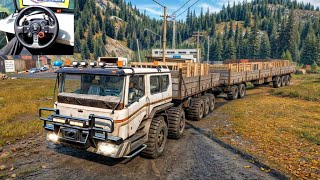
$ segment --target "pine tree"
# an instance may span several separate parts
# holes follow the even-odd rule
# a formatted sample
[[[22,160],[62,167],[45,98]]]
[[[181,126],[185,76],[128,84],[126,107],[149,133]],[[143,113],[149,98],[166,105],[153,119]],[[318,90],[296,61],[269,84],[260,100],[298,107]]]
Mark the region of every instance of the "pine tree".
[[[260,44],[258,34],[258,30],[257,23],[255,20],[254,26],[250,34],[249,41],[248,40],[249,46],[249,53],[248,51],[249,58],[251,58],[255,59],[259,58],[260,49],[259,46]]]
[[[306,40],[305,41],[302,52],[301,57],[301,63],[307,65],[311,65],[315,62],[317,61],[317,54],[315,52],[317,51],[316,44],[316,38],[312,30],[308,35]]]
[[[282,59],[284,60],[288,60],[292,61],[292,57],[290,52],[288,50],[284,52],[283,51],[281,58]]]
[[[224,59],[222,58],[223,52],[223,47],[222,42],[220,37],[217,41],[215,51],[215,61],[221,61]]]
[[[80,53],[81,51],[81,42],[79,33],[79,29],[77,29],[74,36],[76,37],[74,37],[75,39],[75,44],[74,42],[75,46],[74,44],[74,50],[76,53]]]
[[[101,47],[97,41],[94,45],[94,59],[96,60],[100,57],[102,56]]]
[[[228,47],[229,53],[228,51],[229,55],[228,59],[236,59],[236,49],[235,45],[234,40],[235,39],[231,38],[229,44],[229,49]]]
[[[93,35],[91,30],[89,30],[88,33],[87,43],[90,53],[93,53],[94,49],[94,42]],[[89,28],[91,28],[90,26]]]
[[[90,52],[87,44],[85,43],[83,46],[83,50],[81,51],[81,55],[82,59],[86,60],[89,59],[90,59]]]
[[[277,37],[277,33],[275,27],[274,27],[271,34],[270,39],[271,53],[272,51],[271,56],[271,58],[275,59],[279,58],[278,47],[279,46]]]
[[[260,51],[260,58],[265,59],[269,59],[270,57],[271,49],[269,39],[267,34],[265,33],[264,33],[261,40]]]

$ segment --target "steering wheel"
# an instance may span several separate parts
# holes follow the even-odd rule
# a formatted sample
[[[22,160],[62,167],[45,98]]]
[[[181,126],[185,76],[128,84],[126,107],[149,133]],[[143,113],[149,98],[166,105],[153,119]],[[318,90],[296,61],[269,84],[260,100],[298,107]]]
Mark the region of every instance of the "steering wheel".
[[[59,26],[57,18],[52,10],[48,8],[41,6],[29,6],[21,11],[17,16],[14,24],[15,34],[18,40],[24,47],[35,50],[44,49],[49,47],[53,45],[58,35],[59,30]],[[20,20],[26,16],[33,14],[31,13],[38,10],[42,12],[47,15],[42,19],[36,18],[29,20],[24,20],[21,26]],[[45,39],[46,41],[42,43],[41,39]],[[32,41],[29,39],[32,38]]]

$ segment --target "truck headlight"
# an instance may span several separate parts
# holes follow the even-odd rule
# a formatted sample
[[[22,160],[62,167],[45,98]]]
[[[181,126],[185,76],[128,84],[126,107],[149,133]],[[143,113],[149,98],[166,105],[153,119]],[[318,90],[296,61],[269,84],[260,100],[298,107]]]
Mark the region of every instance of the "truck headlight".
[[[114,144],[108,143],[98,143],[98,148],[97,153],[103,154],[109,156],[110,156],[117,153],[119,148],[120,147]]]
[[[69,124],[73,126],[76,126],[83,127],[85,123],[84,122],[70,121]]]
[[[48,140],[55,143],[58,142],[59,138],[59,136],[57,134],[53,133],[48,133],[47,136],[47,140]]]
[[[53,118],[53,122],[59,123],[63,123],[62,124],[66,123],[66,120],[65,119]]]

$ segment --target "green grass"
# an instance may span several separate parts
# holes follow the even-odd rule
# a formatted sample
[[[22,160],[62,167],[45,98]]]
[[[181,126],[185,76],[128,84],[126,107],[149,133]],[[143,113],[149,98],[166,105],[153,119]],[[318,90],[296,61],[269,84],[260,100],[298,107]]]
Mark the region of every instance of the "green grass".
[[[214,116],[210,117],[213,123],[217,122],[216,127],[213,131],[215,135],[219,137],[224,141],[256,157],[269,166],[283,172],[293,179],[299,178],[315,179],[319,179],[320,175],[318,170],[320,166],[320,102],[316,99],[320,97],[319,76],[311,75],[294,76],[292,80],[292,87],[284,87],[271,91],[267,88],[259,88],[248,90],[248,96],[243,99],[230,102],[215,111],[216,114],[222,114],[224,119],[230,124],[228,127]],[[245,141],[236,141],[239,136]],[[295,95],[288,93],[293,91]],[[307,92],[313,92],[308,94]]]
[[[0,146],[5,144],[5,142],[10,141],[15,141],[15,139],[20,138],[20,139],[24,136],[28,136],[41,131],[41,126],[42,122],[38,118],[38,109],[41,107],[53,107],[53,100],[49,100],[45,98],[52,98],[54,84],[54,80],[21,79],[16,80],[6,80],[0,81],[0,138]]]
[[[285,97],[297,98],[306,100],[311,101],[320,101],[320,75],[296,75],[292,78],[296,78],[297,83],[291,85],[291,86],[279,88],[280,89],[274,89],[270,90],[270,93],[274,95]]]

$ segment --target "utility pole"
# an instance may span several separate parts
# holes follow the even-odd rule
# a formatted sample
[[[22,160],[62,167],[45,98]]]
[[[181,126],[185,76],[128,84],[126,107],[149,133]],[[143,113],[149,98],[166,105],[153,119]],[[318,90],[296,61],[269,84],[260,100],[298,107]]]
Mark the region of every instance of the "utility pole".
[[[167,26],[167,17],[168,19],[167,12],[167,7],[161,4],[155,0],[152,0],[159,5],[164,8],[164,15],[160,17],[163,17],[164,18],[163,33],[163,62],[166,62],[166,42]]]
[[[209,64],[209,58],[210,54],[209,56],[210,46],[210,36],[208,36],[208,45],[207,49],[208,47],[207,52],[207,64]]]
[[[139,61],[141,64],[141,58],[139,44],[139,40],[137,38],[136,40],[138,52]]]
[[[167,15],[166,10],[167,12],[167,8],[168,7],[164,6],[164,17],[163,15],[164,19],[164,23],[163,36],[163,62],[166,62],[166,41],[167,25]]]
[[[204,36],[204,32],[201,32],[197,31],[199,32],[194,32],[194,33],[193,37],[197,37],[197,62],[200,63],[200,37]]]
[[[172,45],[172,49],[176,49],[176,22],[175,15],[174,15],[172,16],[171,16],[173,23],[173,38]]]

